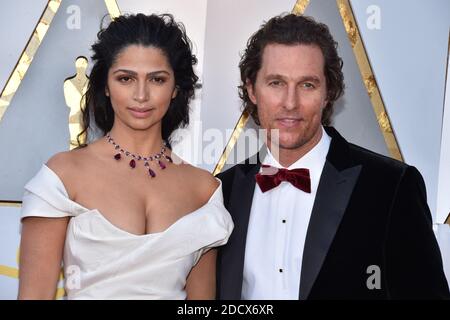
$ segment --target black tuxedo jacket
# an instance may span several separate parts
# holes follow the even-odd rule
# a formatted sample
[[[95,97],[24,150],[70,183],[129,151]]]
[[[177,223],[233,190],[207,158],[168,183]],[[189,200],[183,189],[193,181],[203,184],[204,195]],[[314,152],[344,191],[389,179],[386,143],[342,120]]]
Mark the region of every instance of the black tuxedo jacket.
[[[433,232],[430,212],[427,205],[424,181],[416,168],[349,143],[333,128],[327,126],[326,131],[332,140],[320,180],[307,232],[304,248],[297,248],[303,251],[303,258],[299,291],[299,299],[359,299],[450,298],[449,289],[443,270],[441,255]],[[235,228],[227,244],[219,250],[217,264],[217,299],[241,299],[241,295],[247,231],[255,184],[255,175],[260,169],[259,154],[256,159],[249,159],[218,175],[222,182],[225,205],[233,217]],[[367,283],[373,284],[375,273],[369,266],[379,266],[380,288],[369,289]]]

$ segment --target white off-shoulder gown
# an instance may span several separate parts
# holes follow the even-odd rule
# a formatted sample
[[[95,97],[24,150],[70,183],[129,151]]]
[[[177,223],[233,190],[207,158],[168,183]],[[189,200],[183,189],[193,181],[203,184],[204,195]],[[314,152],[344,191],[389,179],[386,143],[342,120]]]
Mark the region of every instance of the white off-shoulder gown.
[[[55,172],[43,164],[39,172],[26,184],[22,210],[22,218],[31,216],[46,217],[71,217],[67,230],[63,261],[65,277],[65,288],[68,299],[186,299],[185,289],[186,279],[193,266],[197,263],[202,254],[209,249],[226,243],[233,229],[233,223],[230,215],[223,205],[223,198],[221,184],[215,191],[206,204],[176,221],[165,231],[143,235],[132,234],[113,225],[96,209],[88,209],[71,200],[62,182]]]

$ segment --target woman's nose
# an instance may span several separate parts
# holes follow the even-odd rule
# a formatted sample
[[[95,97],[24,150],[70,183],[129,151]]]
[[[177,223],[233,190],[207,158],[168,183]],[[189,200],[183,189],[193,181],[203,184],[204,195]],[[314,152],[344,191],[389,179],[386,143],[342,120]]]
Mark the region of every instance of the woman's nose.
[[[136,100],[138,102],[142,102],[148,100],[149,92],[148,92],[149,90],[145,82],[143,84],[142,82],[137,84],[134,95],[134,100]]]

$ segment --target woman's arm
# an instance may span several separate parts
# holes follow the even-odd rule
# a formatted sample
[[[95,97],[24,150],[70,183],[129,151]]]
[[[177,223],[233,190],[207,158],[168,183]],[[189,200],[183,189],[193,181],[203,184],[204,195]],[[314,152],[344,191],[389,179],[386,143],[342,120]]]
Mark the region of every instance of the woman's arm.
[[[66,233],[69,217],[57,218],[31,217],[25,217],[22,222],[22,234],[20,248],[19,279],[19,290],[18,299],[54,299],[60,272]]]
[[[203,254],[198,263],[194,267],[191,271],[187,279],[186,285],[187,299],[190,300],[210,300],[215,299],[216,283],[216,261],[217,253],[216,249],[210,249],[207,253]]]
[[[186,287],[187,299],[192,300],[208,300],[215,299],[216,295],[216,267],[217,249],[211,249],[200,257],[199,261],[193,268],[188,276],[186,283]],[[196,188],[199,192],[200,203],[207,203],[220,184],[210,173],[202,169],[192,167],[194,169],[191,181],[196,181],[192,188]]]

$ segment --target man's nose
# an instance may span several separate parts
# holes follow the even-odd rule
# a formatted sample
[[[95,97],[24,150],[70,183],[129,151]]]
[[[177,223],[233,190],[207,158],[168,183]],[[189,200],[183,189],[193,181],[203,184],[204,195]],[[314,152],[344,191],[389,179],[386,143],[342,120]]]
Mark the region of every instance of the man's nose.
[[[296,86],[288,86],[287,89],[285,97],[284,106],[286,109],[291,110],[296,108],[298,104],[298,99],[299,99],[298,95],[297,88]]]

